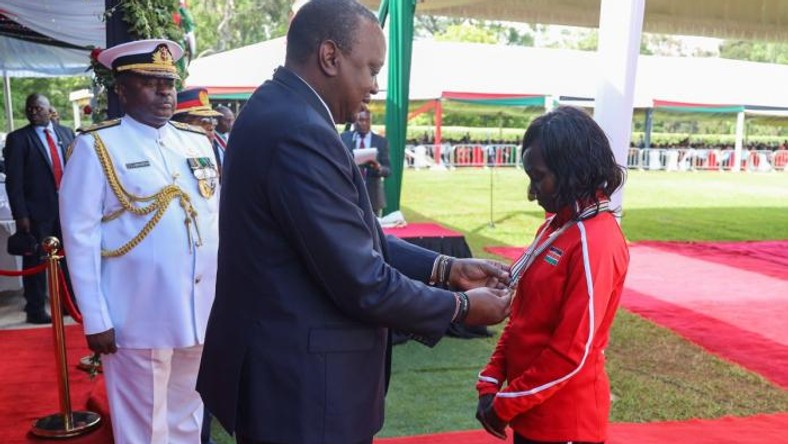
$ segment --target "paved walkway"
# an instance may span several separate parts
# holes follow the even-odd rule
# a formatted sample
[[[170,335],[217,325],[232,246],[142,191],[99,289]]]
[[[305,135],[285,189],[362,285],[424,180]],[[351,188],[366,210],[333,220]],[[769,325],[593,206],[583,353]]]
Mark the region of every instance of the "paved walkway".
[[[13,291],[6,291],[0,292],[0,330],[5,329],[42,328],[48,328],[52,325],[36,325],[26,323],[26,315],[24,311],[25,301],[23,295],[22,290],[17,290]],[[65,316],[65,324],[70,325],[75,324],[74,320],[69,316]]]

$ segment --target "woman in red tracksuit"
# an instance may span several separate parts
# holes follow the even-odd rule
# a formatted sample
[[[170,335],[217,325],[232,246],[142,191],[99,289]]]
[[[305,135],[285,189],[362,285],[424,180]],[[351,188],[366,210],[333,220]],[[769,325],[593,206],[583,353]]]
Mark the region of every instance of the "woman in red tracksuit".
[[[609,383],[605,370],[605,348],[622,291],[629,260],[626,242],[609,205],[609,196],[624,183],[624,171],[616,162],[604,132],[584,111],[570,107],[561,107],[534,120],[525,133],[523,161],[530,183],[528,195],[553,216],[542,225],[533,243],[511,268],[517,287],[510,319],[487,366],[480,372],[477,387],[480,396],[477,417],[488,432],[504,439],[507,425],[514,429],[514,444],[549,443],[601,443],[606,440],[610,401]]]

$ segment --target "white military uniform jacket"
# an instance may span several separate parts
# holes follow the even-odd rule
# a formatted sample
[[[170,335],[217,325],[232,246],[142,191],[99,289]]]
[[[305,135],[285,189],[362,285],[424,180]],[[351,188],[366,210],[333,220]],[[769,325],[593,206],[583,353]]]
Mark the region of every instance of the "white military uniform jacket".
[[[115,125],[84,133],[77,137],[60,188],[60,213],[66,253],[72,284],[83,316],[85,334],[95,334],[114,328],[118,348],[181,348],[203,343],[208,317],[214,299],[218,245],[218,185],[213,195],[207,199],[200,194],[198,182],[186,159],[208,158],[216,165],[210,142],[204,134],[182,129],[169,123],[157,129],[125,116]],[[125,211],[115,219],[102,222],[102,218],[120,209],[121,205],[111,189],[95,148],[93,134],[98,134],[109,153],[120,183],[130,193],[137,196],[151,196],[172,183],[188,194],[195,210],[201,245],[193,223],[187,234],[186,215],[177,198],[172,200],[155,228],[131,251],[119,257],[102,257],[100,251],[117,249],[137,235],[154,214],[139,216]],[[142,207],[148,203],[134,203]]]

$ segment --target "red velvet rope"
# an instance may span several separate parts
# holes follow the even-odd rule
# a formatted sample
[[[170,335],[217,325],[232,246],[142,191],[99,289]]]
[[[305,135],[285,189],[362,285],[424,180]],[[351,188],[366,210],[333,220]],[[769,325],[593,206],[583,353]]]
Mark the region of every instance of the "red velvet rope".
[[[68,289],[64,273],[61,267],[58,267],[58,279],[62,300],[70,316],[78,323],[82,324],[83,320],[82,316],[75,304]],[[48,261],[45,261],[34,267],[19,271],[0,270],[0,276],[14,277],[27,276],[33,275],[45,271],[48,265]]]
[[[61,297],[64,304],[69,314],[77,323],[82,324],[83,320],[82,316],[72,298],[67,286],[65,275],[62,268],[58,266],[58,276],[59,284],[61,291]]]
[[[44,271],[48,265],[46,261],[34,267],[19,271],[14,271],[0,270],[0,276],[16,277],[33,275]]]

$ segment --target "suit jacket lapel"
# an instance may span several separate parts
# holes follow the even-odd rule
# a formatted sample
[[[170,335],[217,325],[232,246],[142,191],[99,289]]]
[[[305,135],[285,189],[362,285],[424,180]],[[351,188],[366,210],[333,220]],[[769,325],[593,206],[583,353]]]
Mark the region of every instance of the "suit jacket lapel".
[[[273,80],[288,89],[297,93],[303,99],[317,112],[325,119],[326,124],[336,129],[336,126],[327,110],[315,92],[301,79],[294,73],[288,69],[280,66],[274,73]],[[367,205],[368,208],[364,208],[364,217],[372,232],[374,249],[386,256],[387,252],[383,249],[382,233],[376,218],[371,210],[371,206]],[[359,176],[354,182],[359,190],[365,190],[365,185],[359,171]],[[336,134],[342,144],[347,146],[341,138],[339,134]],[[352,142],[349,148],[350,154],[352,162]]]
[[[51,170],[51,163],[49,159],[48,148],[44,146],[34,126],[29,124],[28,129],[28,136],[32,143],[36,147],[43,157],[44,161],[49,165]]]

